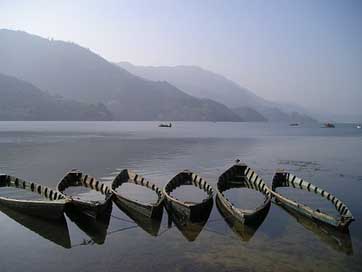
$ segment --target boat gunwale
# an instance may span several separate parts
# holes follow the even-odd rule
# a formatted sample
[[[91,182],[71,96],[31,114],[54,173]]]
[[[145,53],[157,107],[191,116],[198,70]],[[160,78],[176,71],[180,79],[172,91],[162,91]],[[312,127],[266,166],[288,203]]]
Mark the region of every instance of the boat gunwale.
[[[343,229],[348,228],[349,224],[355,220],[351,212],[347,206],[339,199],[332,194],[321,188],[286,171],[282,170],[278,170],[273,177],[272,190],[273,197],[277,200],[276,203],[280,205],[284,205],[289,207],[304,215],[333,226],[337,228]],[[289,187],[302,190],[308,192],[317,194],[330,202],[338,212],[339,216],[334,216],[311,207],[288,198],[279,193],[275,189],[279,187]]]
[[[32,200],[18,199],[10,197],[0,196],[0,200],[5,202],[12,203],[21,203],[28,204],[32,203],[37,204],[51,204],[55,206],[58,205],[64,205],[70,201],[70,199],[62,193],[57,190],[47,186],[33,182],[24,180],[11,175],[1,174],[0,177],[0,183],[5,183],[5,186],[0,186],[0,187],[10,187],[17,188],[23,190],[28,191],[41,196],[45,198],[44,200]],[[51,199],[55,197],[55,194],[57,199]],[[5,181],[1,179],[9,179]],[[10,182],[13,186],[9,186]]]
[[[271,204],[272,197],[271,190],[264,181],[264,180],[257,175],[255,171],[245,164],[243,163],[236,163],[228,169],[220,176],[218,181],[216,190],[217,192],[216,196],[221,204],[235,217],[240,220],[245,221],[245,218],[250,217],[255,215],[256,216],[261,213],[265,210],[270,208]],[[248,182],[233,182],[234,184],[243,185],[239,187],[241,187],[250,189],[258,192],[264,195],[264,202],[253,209],[245,209],[237,207],[230,201],[227,198],[219,188],[222,178],[226,179],[225,183],[227,184],[227,180],[226,175],[234,175],[236,174],[231,172],[236,168],[240,168],[240,167],[244,168],[244,175],[239,177],[245,179],[243,180],[248,180]],[[249,181],[251,184],[247,185]],[[250,174],[250,177],[247,176]],[[254,180],[252,181],[253,176]],[[255,182],[258,181],[258,183]]]
[[[57,185],[57,190],[70,200],[69,203],[76,203],[81,205],[85,205],[93,208],[101,206],[106,206],[111,200],[113,194],[111,188],[98,180],[94,177],[86,174],[85,176],[81,170],[73,169],[66,174],[59,182]],[[65,189],[71,187],[78,187],[66,184],[67,180],[71,175],[76,175],[78,180],[80,181],[82,187],[89,188],[93,191],[96,191],[100,193],[105,196],[105,199],[101,201],[97,201],[78,199],[74,198],[74,196],[68,195],[64,193]],[[63,184],[65,184],[64,190],[60,188]]]
[[[213,199],[215,192],[214,188],[204,179],[198,175],[188,170],[184,170],[172,178],[163,188],[163,193],[165,197],[166,201],[172,202],[181,206],[188,209],[194,209],[198,207],[202,207],[207,204]],[[192,185],[202,190],[207,193],[207,197],[200,202],[196,203],[186,203],[186,201],[182,201],[170,195],[171,192],[177,188],[185,185]],[[172,185],[175,181],[177,184],[168,192],[167,187]],[[185,179],[183,176],[187,175],[191,177],[190,179]],[[179,184],[178,181],[182,181]]]
[[[162,205],[164,200],[164,195],[161,189],[155,184],[146,179],[142,176],[128,169],[124,169],[116,176],[112,182],[111,186],[111,190],[114,195],[127,201],[129,201],[146,208],[156,208]],[[115,190],[124,184],[124,183],[128,183],[147,188],[155,192],[158,198],[156,202],[152,203],[147,203],[136,200],[131,199],[120,193]]]

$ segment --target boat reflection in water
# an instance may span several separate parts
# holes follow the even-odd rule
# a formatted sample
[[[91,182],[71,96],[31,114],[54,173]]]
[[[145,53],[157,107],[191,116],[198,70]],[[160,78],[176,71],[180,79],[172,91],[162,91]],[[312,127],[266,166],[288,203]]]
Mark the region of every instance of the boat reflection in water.
[[[141,228],[146,232],[152,236],[157,236],[159,232],[161,224],[163,211],[163,207],[162,209],[158,216],[153,218],[147,216],[141,213],[129,206],[125,205],[123,205],[119,202],[115,202],[116,206],[122,211],[130,218]]]
[[[71,207],[66,208],[65,212],[68,218],[77,225],[79,229],[80,229],[89,236],[94,243],[99,244],[103,244],[105,241],[112,211],[112,205],[109,205],[102,215],[97,217],[98,218],[91,217],[84,213],[78,211],[78,210]]]
[[[251,169],[246,165],[237,160],[237,162],[220,176],[217,185],[217,192],[216,201],[217,207],[220,213],[232,230],[244,241],[249,241],[252,237],[258,228],[264,221],[269,211],[271,204],[271,194],[269,188],[261,178],[257,175],[255,171]],[[250,189],[264,196],[264,200],[255,208],[251,209],[247,209],[235,206],[223,193],[232,189]]]
[[[352,242],[348,228],[342,231],[334,227],[319,221],[312,219],[284,206],[277,205],[282,209],[290,215],[295,218],[297,222],[301,224],[304,228],[314,233],[321,241],[329,246],[333,249],[337,251],[342,252],[348,255],[353,255],[353,247]]]
[[[260,216],[251,223],[243,223],[234,216],[221,204],[219,199],[217,197],[216,201],[216,205],[219,212],[227,224],[231,229],[241,240],[246,242],[250,240],[254,235],[257,230],[264,221],[266,217],[267,213],[266,213],[262,216]]]
[[[184,171],[179,173],[166,184],[163,191],[164,191],[165,199],[164,204],[169,216],[169,228],[172,227],[172,222],[174,222],[177,227],[188,241],[194,241],[202,230],[206,223],[210,215],[213,205],[213,200],[214,192],[212,187],[202,178],[196,174],[185,169]],[[182,186],[187,186],[191,185],[206,193],[206,198],[200,202],[184,201],[178,200],[175,196],[171,196],[173,191]]]
[[[40,217],[36,217],[22,213],[7,207],[0,205],[0,211],[18,223],[22,225],[31,231],[36,233],[42,237],[56,244],[65,248],[71,248],[71,242],[67,224],[66,220],[64,216],[62,216],[57,219],[52,220],[46,219]]]
[[[187,240],[191,242],[196,240],[196,239],[206,224],[210,215],[213,206],[213,202],[212,197],[210,202],[210,200],[205,203],[202,210],[191,210],[191,212],[183,212],[182,210],[176,209],[171,205],[165,205],[169,217],[168,220],[168,227],[171,228],[173,222]]]

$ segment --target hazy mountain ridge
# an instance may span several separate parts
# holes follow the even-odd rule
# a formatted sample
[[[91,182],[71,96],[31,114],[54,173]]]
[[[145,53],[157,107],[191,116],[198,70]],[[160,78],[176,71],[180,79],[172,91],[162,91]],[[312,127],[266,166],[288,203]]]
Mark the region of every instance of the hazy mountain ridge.
[[[244,106],[252,106],[259,105],[263,103],[268,104],[268,102],[262,98],[259,97],[252,92],[246,89],[241,87],[234,82],[216,73],[209,71],[197,66],[188,66],[184,65],[172,66],[137,66],[127,62],[119,62],[118,65],[131,73],[149,80],[154,80],[158,81],[166,80],[177,87],[189,94],[198,97],[209,98],[220,102],[231,108],[234,108]]]
[[[260,119],[260,115],[272,122],[316,122],[313,118],[309,117],[301,107],[297,106],[274,102],[263,99],[247,89],[240,86],[236,83],[223,76],[196,66],[142,66],[134,65],[128,62],[119,62],[118,65],[132,73],[144,78],[151,80],[166,80],[180,89],[191,95],[198,97],[207,97],[224,104],[230,108],[237,109],[236,113],[247,121],[251,121]],[[245,115],[240,114],[243,112]]]
[[[71,100],[67,100],[57,96],[53,96],[47,93],[42,91],[33,85],[29,83],[10,76],[0,74],[0,120],[66,120],[107,121],[113,119],[112,115],[103,104],[91,105]]]
[[[237,107],[239,108],[234,108],[233,111],[241,117],[250,122],[268,122],[268,119],[261,114],[255,110],[249,107]]]
[[[212,121],[243,121],[240,117],[228,108],[220,103],[213,101],[196,98],[181,91],[167,82],[155,82],[138,77],[115,65],[87,49],[72,43],[45,39],[22,31],[0,30],[0,73],[13,76],[31,83],[43,90],[82,102],[93,103],[101,102],[111,109],[113,115],[116,120],[174,120],[197,121],[207,120]]]

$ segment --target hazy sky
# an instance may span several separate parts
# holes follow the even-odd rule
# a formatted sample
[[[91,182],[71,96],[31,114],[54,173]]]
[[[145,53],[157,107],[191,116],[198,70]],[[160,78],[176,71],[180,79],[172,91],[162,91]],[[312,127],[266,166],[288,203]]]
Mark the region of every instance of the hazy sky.
[[[94,51],[111,61],[129,61],[136,64],[149,65],[197,65],[222,74],[268,99],[297,103],[310,109],[322,109],[323,111],[362,114],[361,104],[362,100],[362,1],[357,0],[323,1],[312,0],[258,1],[186,1],[155,1],[34,1],[0,0],[0,28],[18,29],[42,36],[75,42]]]

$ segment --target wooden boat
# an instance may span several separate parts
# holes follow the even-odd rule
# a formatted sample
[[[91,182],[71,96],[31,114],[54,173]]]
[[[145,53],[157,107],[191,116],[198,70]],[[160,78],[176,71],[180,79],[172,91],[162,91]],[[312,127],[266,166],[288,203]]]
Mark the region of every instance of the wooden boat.
[[[0,211],[15,221],[31,231],[37,234],[45,239],[65,248],[71,248],[71,242],[68,228],[66,220],[63,214],[60,218],[52,220],[47,219],[49,218],[44,218],[30,215],[30,214],[23,213],[5,206],[0,205]]]
[[[341,252],[347,255],[353,255],[353,247],[351,238],[348,229],[342,232],[332,226],[305,216],[297,211],[286,206],[278,206],[294,218],[300,224],[307,230],[311,232],[316,235],[319,239],[321,241],[336,251]]]
[[[154,184],[147,180],[143,177],[127,169],[125,169],[113,180],[112,185],[113,198],[115,203],[117,203],[117,206],[126,208],[128,211],[132,210],[145,216],[150,218],[161,219],[163,211],[163,201],[164,199],[162,191]],[[147,188],[155,192],[158,198],[158,200],[154,203],[143,203],[137,200],[133,200],[117,192],[117,189],[125,183],[130,183]]]
[[[165,207],[169,216],[169,228],[172,227],[172,221],[188,241],[194,241],[198,236],[207,222],[213,206],[213,200],[214,190],[206,181],[197,175],[187,170],[186,170],[176,175],[163,189],[165,197]],[[184,185],[193,185],[207,193],[207,198],[198,203],[181,201],[170,195],[175,189]]]
[[[246,165],[241,163],[237,163],[230,168],[220,176],[217,185],[217,193],[216,197],[220,204],[230,215],[234,217],[242,223],[249,224],[258,223],[261,219],[264,220],[270,208],[272,195],[269,188],[259,176],[250,168]],[[242,187],[255,190],[263,194],[265,198],[262,204],[255,209],[251,210],[244,209],[235,207],[224,195],[223,192],[232,188],[244,188]]]
[[[273,178],[272,189],[273,196],[274,196],[277,203],[278,204],[282,205],[313,219],[329,224],[341,230],[346,230],[348,226],[354,219],[350,211],[346,205],[341,201],[331,194],[324,190],[312,184],[289,173],[282,171],[278,171]],[[276,192],[277,187],[292,187],[296,188],[317,194],[330,201],[334,206],[340,215],[340,217],[336,217],[326,214],[319,210],[315,210],[312,208],[289,199]]]
[[[187,170],[186,170],[173,177],[169,183],[164,186],[163,192],[165,196],[165,206],[168,211],[182,215],[182,217],[190,219],[192,221],[197,222],[198,220],[202,221],[206,214],[204,210],[208,211],[209,207],[213,205],[213,199],[214,191],[212,187],[203,179],[199,176]],[[171,192],[177,188],[184,185],[193,185],[199,188],[207,193],[207,198],[202,201],[198,203],[181,201],[170,195]]]
[[[31,192],[36,199],[34,200],[17,199],[9,197],[0,196],[0,204],[1,204],[25,213],[36,216],[53,219],[59,218],[63,216],[63,212],[65,205],[69,200],[62,194],[50,188],[33,182],[29,182],[12,176],[6,175],[0,175],[0,187],[11,187],[23,190],[28,193]]]
[[[172,126],[172,124],[171,123],[167,124],[162,123],[158,125],[160,126],[159,127],[171,128]]]
[[[72,170],[58,183],[57,187],[58,191],[70,198],[70,202],[71,206],[88,215],[96,218],[102,215],[107,209],[111,204],[112,196],[112,192],[110,188],[104,184],[100,182],[93,177],[84,174],[78,170]],[[83,187],[88,188],[95,191],[104,196],[104,200],[92,200],[91,198],[87,199],[82,199],[78,196],[67,195],[65,192],[66,189],[71,187]]]

